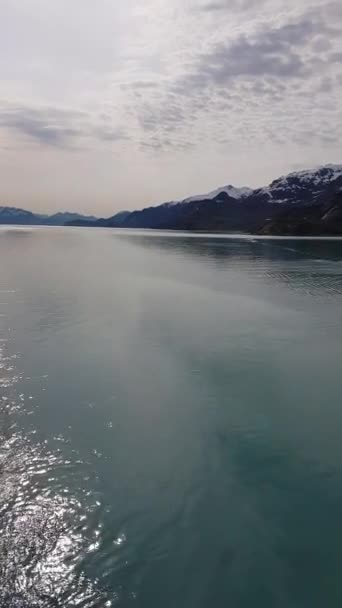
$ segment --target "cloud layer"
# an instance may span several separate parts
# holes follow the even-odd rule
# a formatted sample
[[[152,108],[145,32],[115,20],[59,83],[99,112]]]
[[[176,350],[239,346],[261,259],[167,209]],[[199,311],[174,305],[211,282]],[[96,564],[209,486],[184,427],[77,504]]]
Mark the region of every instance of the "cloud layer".
[[[93,117],[85,111],[69,110],[57,108],[30,106],[0,102],[0,127],[9,131],[13,131],[43,146],[52,146],[60,148],[71,148],[75,146],[82,146],[91,145],[91,140],[108,141],[113,142],[123,140],[126,136],[121,128],[115,128],[103,117]]]
[[[97,203],[103,212],[181,196],[229,182],[257,184],[293,167],[341,160],[342,122],[341,100],[342,86],[342,10],[339,1],[291,0],[285,5],[279,0],[147,0],[143,4],[137,0],[102,0],[101,10],[90,0],[47,2],[41,0],[3,0],[0,9],[0,31],[3,49],[0,59],[0,69],[6,97],[0,100],[0,145],[4,155],[0,167],[3,196],[9,195],[23,206],[22,191],[16,188],[14,176],[29,165],[33,183],[26,191],[27,201],[36,200],[36,178],[43,165],[47,175],[58,164],[61,184],[66,184],[57,197],[70,197],[70,172],[80,179],[80,167],[94,167],[94,182],[91,189],[86,179],[84,195],[80,192],[74,203],[96,211],[90,204],[96,190],[103,193],[103,183],[110,184],[107,196]],[[45,198],[48,204],[57,205],[46,177],[46,187],[39,192],[39,205]]]

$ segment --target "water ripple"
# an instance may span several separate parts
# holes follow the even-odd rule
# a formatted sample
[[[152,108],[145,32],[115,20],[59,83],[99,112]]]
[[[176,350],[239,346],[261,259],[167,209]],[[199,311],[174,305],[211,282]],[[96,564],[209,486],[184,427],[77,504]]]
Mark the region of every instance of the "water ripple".
[[[100,590],[96,581],[91,581],[83,571],[82,563],[87,553],[96,550],[101,541],[101,526],[98,522],[100,501],[96,495],[85,486],[85,479],[92,480],[87,464],[76,458],[67,458],[60,448],[49,449],[46,441],[38,442],[36,438],[36,429],[24,432],[19,425],[20,418],[31,412],[25,407],[24,394],[15,395],[15,385],[20,377],[8,364],[11,358],[1,349],[1,373],[0,384],[4,393],[0,402],[1,429],[0,434],[0,481],[1,485],[0,506],[0,605],[9,608],[46,608],[58,606],[76,606],[86,608],[98,606],[109,606],[113,603],[106,593]],[[65,484],[66,470],[69,478],[80,490],[77,495]]]

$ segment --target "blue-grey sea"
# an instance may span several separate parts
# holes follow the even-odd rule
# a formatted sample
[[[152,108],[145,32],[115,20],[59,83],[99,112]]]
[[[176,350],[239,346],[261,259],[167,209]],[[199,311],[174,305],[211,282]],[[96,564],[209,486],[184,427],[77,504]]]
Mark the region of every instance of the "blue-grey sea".
[[[342,608],[342,240],[266,239],[77,228],[7,227],[0,228],[0,608],[127,608]]]

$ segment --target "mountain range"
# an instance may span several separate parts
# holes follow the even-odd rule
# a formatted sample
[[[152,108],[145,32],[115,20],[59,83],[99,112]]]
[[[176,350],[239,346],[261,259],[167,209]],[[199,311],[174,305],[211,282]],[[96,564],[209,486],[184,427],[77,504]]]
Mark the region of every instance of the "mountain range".
[[[0,206],[0,223],[109,227],[116,228],[137,228],[225,232],[243,232],[268,235],[342,235],[342,165],[327,165],[314,169],[294,172],[275,180],[266,187],[255,189],[244,187],[240,188],[230,185],[224,186],[206,194],[189,197],[180,201],[173,201],[135,211],[123,211],[108,218],[97,218],[77,214],[59,213],[52,216],[36,215],[27,211]]]
[[[31,225],[40,225],[63,226],[72,221],[86,221],[90,223],[96,222],[98,219],[94,216],[87,216],[77,213],[65,212],[61,212],[51,215],[37,214],[20,208],[4,206],[0,206],[0,224]]]

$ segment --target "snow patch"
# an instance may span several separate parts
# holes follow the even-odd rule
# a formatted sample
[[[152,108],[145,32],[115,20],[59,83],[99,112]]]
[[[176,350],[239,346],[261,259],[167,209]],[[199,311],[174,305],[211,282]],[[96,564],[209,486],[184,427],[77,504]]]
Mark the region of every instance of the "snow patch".
[[[260,193],[268,196],[271,202],[275,202],[280,204],[288,201],[288,195],[295,197],[296,193],[300,193],[304,189],[311,191],[313,195],[318,194],[330,183],[342,176],[342,165],[330,164],[313,169],[297,171],[281,177],[273,181],[270,185],[259,190]],[[295,202],[293,197],[292,201]]]
[[[232,185],[227,185],[218,188],[208,193],[191,196],[179,201],[175,201],[164,204],[168,206],[199,201],[204,200],[211,200],[218,196],[219,194],[224,193],[228,194],[232,198],[237,200],[242,199],[248,196],[253,193],[253,189],[246,187],[235,187]]]
[[[205,194],[198,195],[184,199],[182,202],[192,202],[192,201],[208,199],[210,200],[213,199],[221,193],[226,193],[231,197],[238,200],[238,199],[243,198],[251,194],[253,190],[247,187],[243,187],[237,188],[231,185],[227,185],[216,189],[215,190]]]

